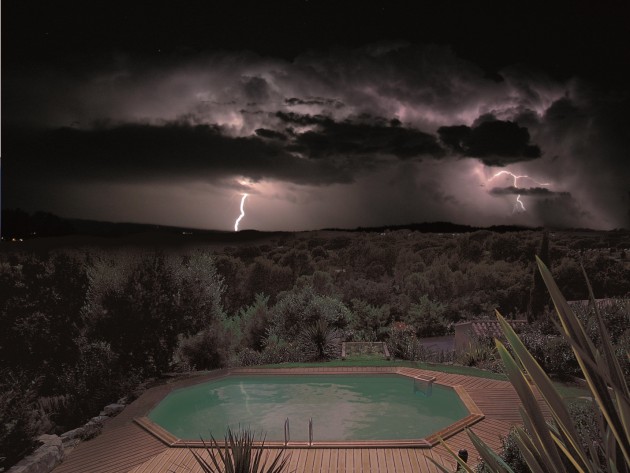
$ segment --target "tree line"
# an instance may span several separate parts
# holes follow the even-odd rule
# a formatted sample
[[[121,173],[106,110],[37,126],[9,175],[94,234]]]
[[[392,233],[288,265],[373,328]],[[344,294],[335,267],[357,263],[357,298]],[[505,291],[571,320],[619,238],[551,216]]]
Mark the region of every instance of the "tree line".
[[[31,449],[38,433],[70,430],[98,412],[102,406],[134,391],[139,383],[169,371],[292,361],[308,361],[336,357],[340,340],[389,341],[399,357],[414,358],[418,338],[447,334],[459,320],[491,315],[495,308],[513,317],[531,316],[536,289],[532,257],[546,248],[555,278],[569,299],[587,299],[587,291],[576,259],[581,258],[598,297],[623,297],[630,291],[630,272],[622,254],[625,242],[616,240],[615,247],[603,236],[550,235],[546,245],[541,232],[495,233],[484,231],[462,234],[426,234],[404,230],[378,233],[317,232],[282,236],[262,243],[218,248],[148,250],[124,248],[62,248],[44,253],[9,251],[0,253],[0,456],[7,467]]]

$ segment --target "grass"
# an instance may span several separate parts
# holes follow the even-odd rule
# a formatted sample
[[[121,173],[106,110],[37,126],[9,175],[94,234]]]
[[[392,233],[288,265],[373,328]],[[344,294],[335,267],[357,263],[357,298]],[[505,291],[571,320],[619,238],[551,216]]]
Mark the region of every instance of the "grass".
[[[569,401],[576,400],[584,401],[587,398],[592,400],[592,395],[591,391],[587,388],[578,385],[574,383],[563,382],[559,381],[552,381],[555,387],[561,396],[563,398]]]
[[[353,358],[352,359],[340,360],[334,360],[326,362],[294,363],[288,363],[265,365],[259,366],[262,368],[290,368],[313,367],[366,367],[370,366],[381,367],[406,367],[423,369],[452,374],[458,374],[496,380],[508,380],[505,375],[475,368],[456,365],[438,364],[423,362],[416,362],[400,360],[389,360],[369,358]]]
[[[496,380],[505,380],[509,379],[505,375],[475,368],[458,365],[428,363],[426,362],[416,362],[400,360],[385,360],[381,356],[377,357],[365,356],[354,356],[343,360],[334,360],[326,362],[294,363],[286,363],[265,365],[259,366],[262,368],[289,368],[312,367],[366,367],[370,366],[383,367],[406,367],[423,369],[451,374],[458,374]],[[589,390],[574,383],[557,381],[553,381],[556,388],[562,397],[568,400],[584,400],[584,398],[590,398],[591,394]]]

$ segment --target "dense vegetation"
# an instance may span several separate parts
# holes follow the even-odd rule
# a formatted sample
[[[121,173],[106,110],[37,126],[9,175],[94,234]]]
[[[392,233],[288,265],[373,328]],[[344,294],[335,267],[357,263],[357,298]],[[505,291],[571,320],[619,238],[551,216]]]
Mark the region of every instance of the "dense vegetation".
[[[402,230],[382,233],[317,232],[282,236],[255,244],[216,248],[153,250],[125,249],[61,249],[40,253],[9,250],[0,255],[0,453],[0,465],[11,465],[33,447],[33,437],[42,432],[63,432],[96,415],[102,406],[132,392],[140,383],[169,371],[292,361],[310,361],[338,357],[340,340],[388,341],[391,350],[398,358],[421,359],[429,357],[418,338],[447,334],[459,320],[491,316],[495,308],[513,318],[533,319],[522,335],[529,348],[549,372],[577,373],[575,361],[547,315],[548,298],[531,305],[537,295],[534,277],[534,255],[545,250],[541,232],[495,233],[484,231],[462,234],[426,234]],[[625,298],[630,290],[630,272],[624,250],[630,247],[630,237],[624,232],[597,233],[550,233],[548,255],[554,277],[568,300],[588,299],[579,263],[584,265],[598,298]],[[630,343],[627,298],[608,304],[605,317],[619,351]],[[461,354],[456,360],[466,364],[502,369],[492,347],[481,343],[474,353]],[[589,325],[589,311],[584,307],[580,316]],[[630,370],[626,358],[624,367],[626,378]]]

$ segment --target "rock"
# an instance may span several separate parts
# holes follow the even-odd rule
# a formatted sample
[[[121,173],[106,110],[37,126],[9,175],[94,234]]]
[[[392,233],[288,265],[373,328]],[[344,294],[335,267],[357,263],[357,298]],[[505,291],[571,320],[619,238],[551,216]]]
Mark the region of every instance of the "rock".
[[[96,437],[101,431],[103,426],[103,422],[96,422],[90,421],[83,426],[83,434],[81,439],[86,440]]]
[[[129,403],[128,401],[128,397],[126,396],[121,398],[117,401],[117,404],[125,405]]]
[[[108,416],[102,415],[98,415],[100,416],[96,416],[90,419],[89,423],[100,423],[102,424],[105,420],[109,418]]]
[[[83,426],[75,429],[63,433],[60,437],[63,443],[64,442],[65,442],[72,439],[79,438],[83,435],[84,430]]]
[[[9,469],[7,473],[48,473],[54,469],[64,459],[64,453],[62,439],[55,435],[41,435],[38,439],[43,444],[31,454]]]
[[[118,415],[125,407],[125,405],[121,404],[113,403],[115,404],[110,404],[104,407],[103,412],[104,412],[106,416],[108,416],[112,417]]]

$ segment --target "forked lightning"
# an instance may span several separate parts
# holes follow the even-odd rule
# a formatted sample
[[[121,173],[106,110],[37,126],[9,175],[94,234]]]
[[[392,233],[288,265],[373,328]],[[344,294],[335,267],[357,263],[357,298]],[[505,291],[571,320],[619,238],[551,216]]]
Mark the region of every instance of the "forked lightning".
[[[244,203],[249,194],[245,193],[242,197],[240,205],[240,212],[241,212],[239,216],[236,220],[234,226],[234,231],[238,231],[238,226],[241,220],[245,215],[244,208]]]

